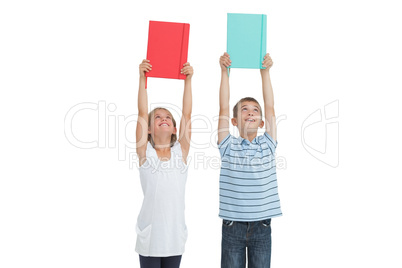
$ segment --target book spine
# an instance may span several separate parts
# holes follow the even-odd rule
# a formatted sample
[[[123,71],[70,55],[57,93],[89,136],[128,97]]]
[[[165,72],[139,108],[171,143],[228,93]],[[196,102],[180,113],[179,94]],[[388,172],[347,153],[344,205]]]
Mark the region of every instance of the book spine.
[[[264,57],[266,53],[266,36],[267,30],[266,26],[267,22],[267,18],[265,14],[262,14],[261,25],[261,40],[260,57],[260,69],[265,69],[265,67],[262,67],[262,62]]]
[[[149,59],[149,52],[150,50],[149,45],[150,41],[149,43],[150,38],[151,30],[153,22],[154,21],[149,21],[148,37],[147,50],[147,54],[146,59]],[[148,72],[145,72],[145,78],[146,80],[145,85],[146,90],[147,88],[147,80],[149,76]]]
[[[186,79],[186,75],[180,73],[180,71],[183,67],[183,64],[187,62],[188,53],[189,33],[189,29],[190,25],[186,23],[183,23],[183,27],[182,42],[180,52],[180,59],[179,63],[180,65],[178,69],[178,79]]]
[[[150,47],[149,48],[150,44],[150,40],[151,30],[153,23],[153,21],[149,21],[148,37],[147,50],[147,54],[146,59],[149,59]],[[145,72],[145,76],[147,77],[149,76],[148,72]]]
[[[227,36],[226,41],[227,41],[226,51],[230,56],[229,45],[229,24],[230,16],[232,15],[231,13],[227,13]],[[232,67],[228,66],[227,69],[227,73],[229,78],[230,76],[230,68]]]

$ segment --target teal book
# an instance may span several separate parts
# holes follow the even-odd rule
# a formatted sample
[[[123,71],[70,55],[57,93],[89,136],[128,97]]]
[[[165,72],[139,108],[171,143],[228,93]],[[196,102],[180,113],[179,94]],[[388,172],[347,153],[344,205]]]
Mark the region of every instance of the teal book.
[[[263,69],[262,64],[263,59],[266,53],[266,14],[251,14],[229,13],[227,15],[227,53],[229,54],[232,61],[230,68],[244,68]]]

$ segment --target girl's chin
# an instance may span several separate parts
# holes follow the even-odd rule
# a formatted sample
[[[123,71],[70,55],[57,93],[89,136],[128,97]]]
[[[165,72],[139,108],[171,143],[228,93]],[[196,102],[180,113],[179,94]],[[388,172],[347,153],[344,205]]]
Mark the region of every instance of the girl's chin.
[[[166,136],[170,137],[173,133],[172,130],[160,130],[156,132],[155,131],[154,135],[161,136]]]
[[[169,132],[169,133],[173,134],[172,129],[165,129],[161,128],[160,130],[159,128],[157,132],[161,133],[165,133]]]

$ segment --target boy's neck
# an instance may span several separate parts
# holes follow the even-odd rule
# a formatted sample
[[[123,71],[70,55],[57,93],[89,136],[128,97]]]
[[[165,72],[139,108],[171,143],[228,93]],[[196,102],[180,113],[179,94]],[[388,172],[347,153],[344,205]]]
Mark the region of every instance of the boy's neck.
[[[257,135],[257,132],[251,132],[253,133],[241,134],[240,135],[243,139],[247,139],[248,141],[252,142]]]

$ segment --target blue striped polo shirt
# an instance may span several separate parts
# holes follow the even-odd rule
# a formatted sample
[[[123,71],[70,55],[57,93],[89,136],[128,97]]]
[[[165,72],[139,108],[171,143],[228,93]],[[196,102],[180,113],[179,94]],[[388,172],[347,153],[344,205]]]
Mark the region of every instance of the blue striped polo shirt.
[[[220,196],[219,217],[228,220],[248,222],[257,221],[282,215],[278,193],[278,188],[276,174],[275,151],[277,144],[267,132],[262,135],[258,136],[251,142],[241,137],[237,138],[229,134],[222,141],[218,146],[221,155],[220,188]]]

